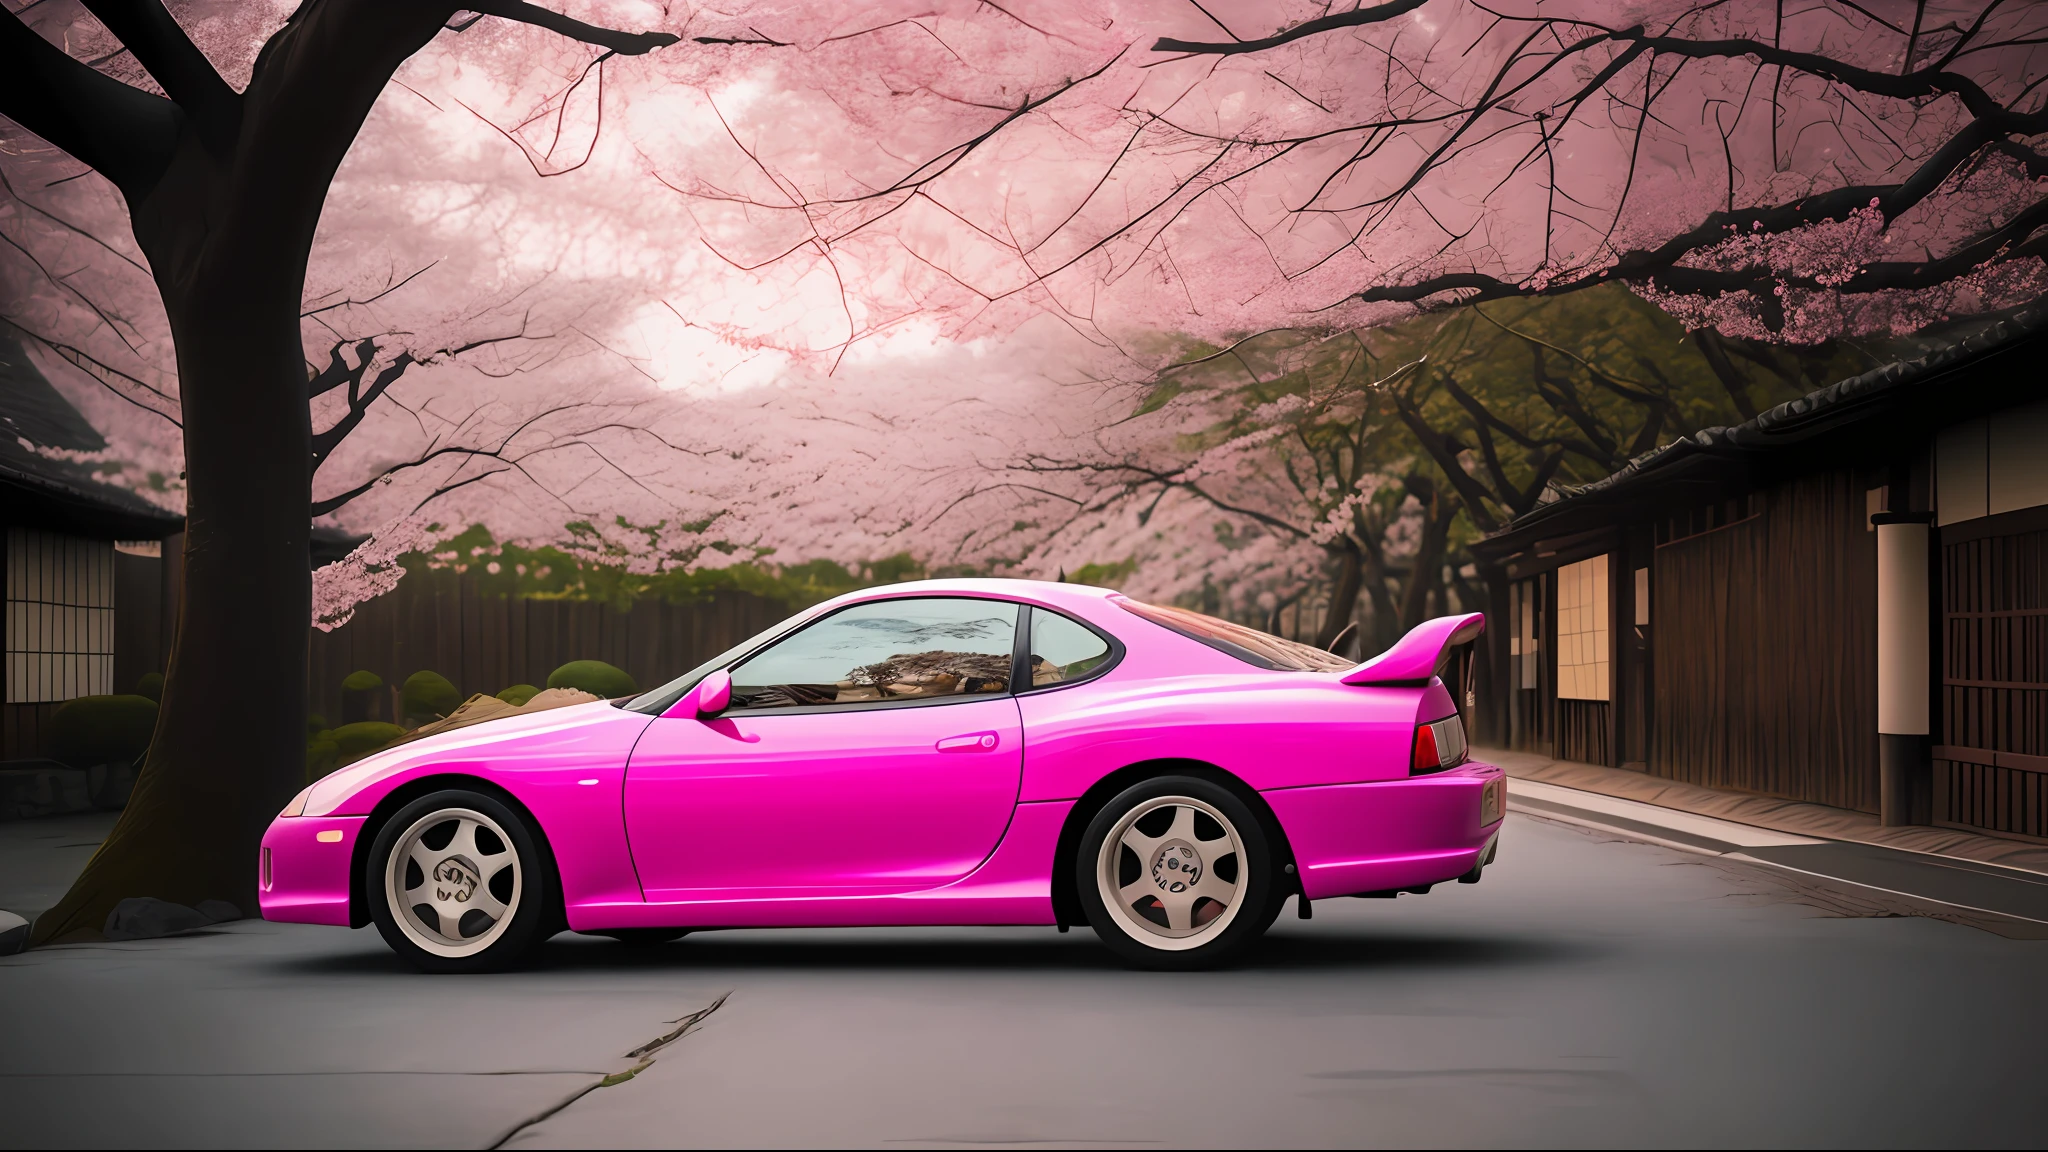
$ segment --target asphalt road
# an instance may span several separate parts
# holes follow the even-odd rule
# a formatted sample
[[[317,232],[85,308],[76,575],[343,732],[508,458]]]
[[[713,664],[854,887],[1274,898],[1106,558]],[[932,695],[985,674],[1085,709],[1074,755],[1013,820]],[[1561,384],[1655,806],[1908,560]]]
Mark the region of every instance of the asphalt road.
[[[1485,882],[1392,901],[1324,901],[1306,923],[1287,913],[1252,962],[1234,971],[1170,976],[1122,971],[1087,933],[1008,929],[705,933],[647,951],[563,935],[531,971],[484,978],[424,977],[401,968],[372,933],[245,922],[173,940],[46,949],[0,961],[0,1146],[562,1146],[1127,1145],[2031,1145],[2048,1133],[2048,945],[1922,918],[1846,918],[1804,903],[1765,872],[1516,814]],[[728,992],[724,1005],[645,1063],[627,1056]]]

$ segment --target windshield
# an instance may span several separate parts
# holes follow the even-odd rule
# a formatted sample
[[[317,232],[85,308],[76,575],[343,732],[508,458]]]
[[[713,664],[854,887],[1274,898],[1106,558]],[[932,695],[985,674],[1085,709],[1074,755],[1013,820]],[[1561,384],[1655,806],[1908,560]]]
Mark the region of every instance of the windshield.
[[[1334,671],[1351,669],[1356,663],[1318,648],[1186,609],[1153,605],[1124,598],[1117,601],[1127,611],[1258,667],[1277,670],[1312,671]]]
[[[652,715],[662,715],[704,676],[765,645],[777,637],[790,631],[815,615],[816,608],[793,616],[720,653],[681,676],[657,688],[627,701],[621,707]]]

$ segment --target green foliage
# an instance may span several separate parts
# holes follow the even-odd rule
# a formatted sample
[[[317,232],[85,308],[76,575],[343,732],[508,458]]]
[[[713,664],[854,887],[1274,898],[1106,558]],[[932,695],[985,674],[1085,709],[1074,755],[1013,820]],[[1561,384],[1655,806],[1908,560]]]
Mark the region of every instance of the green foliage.
[[[318,714],[308,714],[307,721],[308,738],[312,738],[329,727],[325,718]]]
[[[541,690],[530,684],[516,684],[497,693],[496,698],[518,707],[527,704]]]
[[[342,682],[342,690],[348,692],[363,692],[370,691],[383,687],[383,682],[379,676],[367,670],[358,670],[348,675]]]
[[[408,718],[430,719],[445,716],[459,706],[462,698],[453,684],[444,677],[432,671],[424,670],[414,673],[406,679],[401,689],[402,714]]]
[[[164,684],[164,678],[162,674],[157,672],[151,672],[143,675],[138,679],[135,689],[135,694],[146,697],[161,704]]]
[[[608,699],[636,694],[639,690],[633,678],[622,670],[605,662],[594,660],[577,660],[562,665],[549,675],[547,682],[547,688],[575,688]]]
[[[1108,564],[1088,563],[1066,576],[1067,582],[1115,588],[1119,587],[1136,571],[1137,563],[1135,557]]]
[[[686,569],[696,552],[659,557],[660,571],[638,572],[648,557],[629,567],[630,556],[601,542],[594,526],[582,521],[565,525],[569,538],[562,546],[527,547],[497,542],[484,525],[474,525],[427,553],[412,553],[400,559],[409,579],[435,579],[438,574],[469,574],[483,596],[604,602],[624,612],[637,600],[659,598],[675,604],[702,603],[723,592],[744,592],[799,609],[862,587],[921,578],[927,574],[919,561],[905,552],[849,568],[830,559],[778,566],[764,553],[721,568]],[[687,530],[710,524],[710,520],[683,525]],[[705,544],[716,551],[733,551]]]
[[[76,767],[133,761],[149,747],[158,714],[157,702],[141,695],[96,695],[76,698],[61,705],[52,717],[46,739],[49,756]]]
[[[1135,399],[1138,413],[1165,408],[1199,430],[1175,441],[1183,460],[1238,451],[1252,463],[1236,471],[1207,469],[1203,481],[1182,487],[1219,507],[1218,541],[1228,550],[1261,536],[1316,543],[1329,559],[1320,582],[1274,571],[1272,592],[1284,601],[1361,579],[1381,644],[1428,612],[1447,610],[1444,569],[1460,584],[1472,541],[1537,507],[1549,491],[1602,479],[1641,455],[1701,428],[1732,423],[1893,358],[1894,348],[1839,343],[1807,348],[1767,345],[1685,330],[1675,319],[1619,284],[1548,298],[1503,300],[1427,313],[1386,327],[1357,331],[1282,331],[1257,334],[1225,349],[1188,340],[1177,360]],[[1464,585],[1458,596],[1469,605],[1480,593]],[[1137,499],[1157,498],[1140,484]]]
[[[305,782],[309,784],[336,770],[341,764],[341,755],[339,747],[330,732],[322,731],[311,737],[307,744],[305,771]]]
[[[320,735],[312,743],[316,745],[324,741],[332,743],[337,750],[338,764],[350,763],[382,748],[408,731],[398,725],[377,721],[365,721],[345,725]],[[309,745],[309,762],[312,753]]]

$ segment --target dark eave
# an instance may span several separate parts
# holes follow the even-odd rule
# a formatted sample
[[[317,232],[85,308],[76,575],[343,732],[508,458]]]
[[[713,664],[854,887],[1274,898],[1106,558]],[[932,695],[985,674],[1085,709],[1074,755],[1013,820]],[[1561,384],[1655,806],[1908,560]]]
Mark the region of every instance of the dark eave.
[[[1778,406],[1741,425],[1705,429],[1646,454],[1610,476],[1564,493],[1475,543],[1474,550],[1483,561],[1498,562],[1519,555],[1563,554],[1588,538],[1668,508],[1694,507],[1794,476],[1836,467],[1865,467],[1899,460],[1917,451],[1939,429],[2047,395],[2043,355],[2048,353],[2048,309],[2036,306],[1991,325],[1971,337],[1914,360],[1891,363]]]
[[[183,516],[159,508],[135,493],[94,480],[86,467],[34,456],[15,443],[0,448],[0,519],[3,523],[79,536],[121,540],[162,539],[183,530]],[[34,462],[25,467],[22,457],[30,457]]]

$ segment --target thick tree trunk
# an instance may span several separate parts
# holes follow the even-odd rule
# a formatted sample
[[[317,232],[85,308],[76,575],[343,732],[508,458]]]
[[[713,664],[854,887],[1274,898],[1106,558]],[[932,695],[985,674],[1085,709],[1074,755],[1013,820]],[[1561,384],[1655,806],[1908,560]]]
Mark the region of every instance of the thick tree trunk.
[[[137,231],[157,271],[177,350],[187,471],[185,578],[157,730],[132,796],[111,834],[61,903],[36,922],[38,942],[98,932],[114,904],[126,897],[151,896],[187,905],[216,898],[256,914],[256,846],[263,828],[303,782],[309,592],[310,431],[298,315],[305,256],[265,242],[267,229],[208,230],[221,208],[218,172],[189,139],[179,160],[137,215]]]
[[[1394,600],[1387,587],[1390,575],[1379,539],[1369,536],[1362,547],[1364,590],[1372,605],[1371,636],[1361,634],[1359,649],[1361,657],[1384,651],[1400,638],[1397,629],[1399,617]]]
[[[1351,623],[1362,584],[1362,560],[1358,547],[1347,537],[1339,537],[1340,542],[1332,547],[1338,558],[1338,574],[1323,625],[1315,641],[1317,647],[1328,649]]]
[[[185,576],[157,730],[134,790],[115,828],[62,901],[34,924],[35,943],[98,935],[116,902],[145,895],[187,905],[218,898],[256,915],[257,847],[264,827],[303,783],[310,586],[309,556],[311,435],[299,312],[314,235],[332,176],[391,72],[438,30],[453,8],[388,0],[330,0],[305,5],[266,46],[240,103],[226,118],[185,115],[162,175],[146,188],[126,186],[133,228],[166,305],[176,349],[187,469]]]
[[[1429,617],[1431,594],[1439,591],[1442,583],[1441,570],[1455,513],[1445,511],[1439,499],[1433,499],[1426,508],[1422,535],[1402,600],[1401,611],[1401,628],[1403,632],[1412,629]]]

